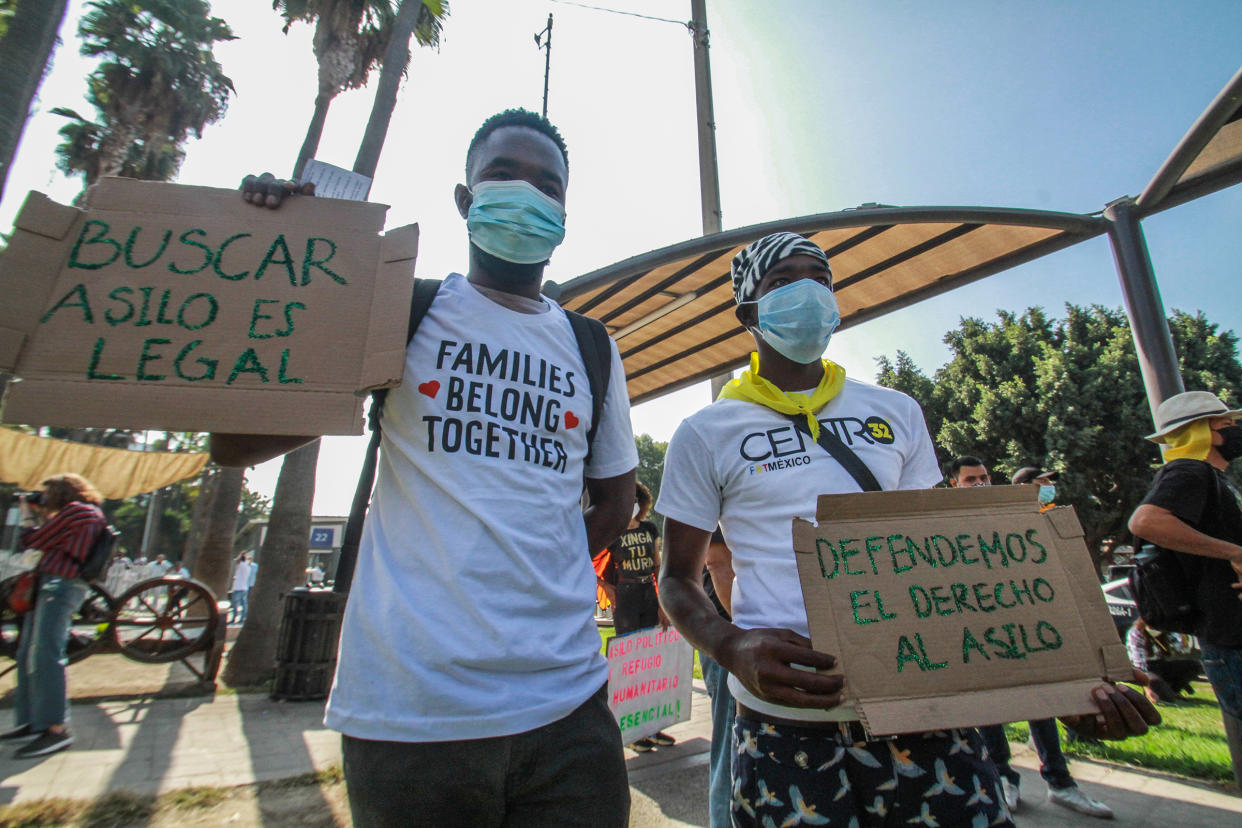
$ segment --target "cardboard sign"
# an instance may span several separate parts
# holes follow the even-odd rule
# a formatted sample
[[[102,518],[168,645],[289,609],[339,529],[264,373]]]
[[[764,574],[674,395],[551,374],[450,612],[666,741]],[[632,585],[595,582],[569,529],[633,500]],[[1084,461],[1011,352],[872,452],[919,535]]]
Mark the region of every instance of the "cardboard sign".
[[[291,198],[276,211],[246,205],[237,191],[105,178],[90,191],[87,210],[58,205],[39,193],[30,193],[16,222],[13,238],[0,259],[0,368],[22,378],[8,387],[3,416],[6,422],[43,425],[96,426],[285,434],[361,434],[361,392],[398,383],[403,372],[406,329],[418,235],[416,224],[382,235],[385,205],[306,197]]]
[[[1089,691],[1103,678],[1133,680],[1131,666],[1110,617],[1073,509],[1062,507],[1040,514],[1036,487],[992,487],[827,495],[818,499],[817,524],[795,519],[793,540],[814,648],[838,656],[847,694],[869,734],[881,735],[1095,712]]]
[[[651,628],[612,638],[608,646],[609,677],[608,688],[610,708],[619,723],[624,745],[651,735],[667,727],[690,718],[694,649],[671,627],[667,631]]]

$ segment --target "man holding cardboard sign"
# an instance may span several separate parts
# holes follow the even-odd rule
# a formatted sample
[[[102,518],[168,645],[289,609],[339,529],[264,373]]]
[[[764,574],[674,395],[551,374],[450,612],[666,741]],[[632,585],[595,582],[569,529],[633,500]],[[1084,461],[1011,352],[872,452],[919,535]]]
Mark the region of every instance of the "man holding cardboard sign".
[[[407,349],[403,384],[390,392],[384,405],[380,469],[343,623],[337,672],[325,723],[343,733],[344,768],[355,826],[456,825],[626,825],[629,800],[620,730],[608,707],[607,678],[592,607],[594,579],[588,550],[606,548],[631,519],[637,462],[621,359],[610,341],[611,376],[594,441],[588,446],[593,406],[584,360],[563,309],[539,294],[544,267],[562,236],[568,157],[558,130],[535,113],[512,110],[487,119],[467,152],[466,181],[454,194],[470,235],[470,271],[446,278]],[[236,465],[292,449],[298,440],[214,435],[213,455]],[[592,505],[584,519],[579,503],[584,474]]]
[[[818,496],[828,492],[930,488],[941,478],[919,405],[901,393],[845,379],[843,369],[821,357],[839,320],[827,258],[817,246],[796,234],[777,233],[751,244],[734,258],[732,272],[738,319],[754,334],[757,349],[748,371],[728,385],[715,404],[684,421],[670,442],[658,509],[668,517],[660,599],[668,615],[684,636],[730,671],[729,685],[738,701],[733,772],[733,817],[736,824],[872,824],[1010,825],[994,767],[987,761],[977,733],[969,728],[869,740],[855,710],[842,704],[844,684],[835,655],[813,649],[790,530],[795,517],[815,515]],[[702,589],[700,577],[710,536],[718,522],[733,554],[732,624],[718,616]],[[1101,736],[1141,732],[1159,717],[1140,695],[1107,685],[1099,689]],[[873,654],[849,652],[842,659],[860,659]]]

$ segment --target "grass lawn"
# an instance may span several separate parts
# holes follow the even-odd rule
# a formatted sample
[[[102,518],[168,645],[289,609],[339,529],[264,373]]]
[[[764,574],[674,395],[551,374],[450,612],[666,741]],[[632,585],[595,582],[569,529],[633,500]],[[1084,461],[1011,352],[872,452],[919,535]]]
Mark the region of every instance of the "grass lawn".
[[[1068,756],[1108,761],[1144,769],[1169,773],[1205,781],[1233,783],[1233,774],[1220,711],[1210,685],[1205,681],[1195,681],[1193,695],[1174,705],[1160,704],[1158,708],[1164,724],[1151,729],[1147,735],[1118,742],[1068,742],[1065,738],[1065,728],[1061,726],[1063,750]],[[1011,742],[1022,743],[1029,738],[1027,723],[1006,725],[1006,733]]]
[[[611,626],[600,626],[599,630],[601,638],[601,651],[606,657],[607,653],[608,642],[615,634],[615,629]],[[701,667],[699,660],[699,653],[695,649],[694,658],[694,664],[693,675],[695,679],[703,679]]]

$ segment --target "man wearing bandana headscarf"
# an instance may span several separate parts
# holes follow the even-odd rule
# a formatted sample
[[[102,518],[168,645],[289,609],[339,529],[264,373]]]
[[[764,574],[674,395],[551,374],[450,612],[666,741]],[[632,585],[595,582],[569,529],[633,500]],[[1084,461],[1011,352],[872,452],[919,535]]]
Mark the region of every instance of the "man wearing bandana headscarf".
[[[666,518],[660,598],[669,619],[690,642],[725,667],[738,708],[734,728],[732,817],[735,825],[840,824],[1012,825],[995,771],[975,730],[911,734],[868,742],[852,705],[844,702],[842,676],[813,671],[837,668],[838,656],[813,650],[789,530],[793,517],[813,518],[819,494],[857,492],[861,484],[815,441],[828,429],[864,462],[882,489],[927,488],[942,479],[921,410],[915,401],[899,392],[846,378],[844,368],[821,357],[839,320],[828,259],[815,244],[793,233],[776,233],[747,246],[731,262],[737,317],[756,342],[749,370],[728,384],[714,404],[683,421],[669,444],[658,509]],[[732,623],[718,615],[701,587],[701,573],[711,535],[718,523],[733,557]],[[1109,686],[1105,693],[1132,712],[1121,692]],[[1111,717],[1103,735],[1117,735],[1124,725]],[[846,670],[851,653],[841,653]]]
[[[1242,456],[1242,410],[1231,409],[1215,395],[1205,391],[1191,391],[1172,396],[1156,409],[1157,431],[1146,439],[1163,444],[1165,464],[1156,475],[1149,493],[1128,522],[1130,530],[1138,538],[1175,552],[1193,592],[1198,618],[1194,631],[1202,649],[1202,665],[1224,712],[1242,724],[1242,494],[1225,473],[1230,462]]]

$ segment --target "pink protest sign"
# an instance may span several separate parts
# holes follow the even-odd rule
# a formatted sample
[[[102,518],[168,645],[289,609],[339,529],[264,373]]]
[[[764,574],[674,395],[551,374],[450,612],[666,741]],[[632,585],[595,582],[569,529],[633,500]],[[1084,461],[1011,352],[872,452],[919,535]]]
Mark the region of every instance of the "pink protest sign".
[[[667,727],[690,718],[691,694],[693,670],[693,649],[673,628],[663,632],[657,627],[612,638],[607,649],[610,672],[608,687],[610,707],[620,726],[624,743],[629,744]]]

